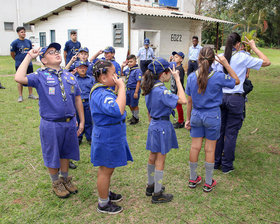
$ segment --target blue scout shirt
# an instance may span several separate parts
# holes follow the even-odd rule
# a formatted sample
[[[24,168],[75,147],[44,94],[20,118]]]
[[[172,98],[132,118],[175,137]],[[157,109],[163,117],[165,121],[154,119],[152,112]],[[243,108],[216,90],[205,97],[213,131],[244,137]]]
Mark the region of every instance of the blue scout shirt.
[[[223,93],[242,93],[244,92],[243,88],[243,84],[245,80],[246,76],[247,69],[253,69],[258,70],[261,68],[263,61],[262,59],[256,58],[253,57],[244,52],[238,51],[240,52],[233,53],[233,54],[230,61],[230,65],[237,75],[240,80],[240,84],[235,86],[233,89],[225,88],[223,88]],[[220,63],[216,62],[212,64],[212,68],[216,71],[220,71],[223,72],[223,67]],[[224,54],[219,54],[222,55]]]
[[[146,105],[149,113],[151,117],[158,118],[164,116],[170,116],[173,110],[177,105],[178,97],[177,95],[171,93],[171,91],[166,88],[163,83],[158,81],[154,86],[152,90],[149,94],[145,96]]]
[[[124,74],[126,77],[126,87],[128,88],[135,89],[137,84],[137,82],[142,80],[142,72],[140,68],[139,69],[138,65],[135,65],[135,66],[131,68],[127,68],[124,72]]]
[[[118,77],[122,76],[121,75],[121,68],[118,62],[117,62],[113,59],[114,60],[109,60],[114,66],[115,67],[115,71]],[[101,60],[105,60],[106,61],[105,57],[102,57]],[[92,61],[96,63],[98,61],[96,60]]]
[[[17,39],[13,41],[10,46],[10,50],[11,52],[15,52],[15,66],[18,67],[19,67],[21,63],[24,59],[29,50],[33,49],[32,48],[32,44],[30,40],[26,39],[23,40]],[[29,66],[32,65],[32,62],[30,62]]]
[[[202,48],[200,45],[195,46],[197,47],[191,46],[189,49],[189,55],[188,53],[189,60],[193,60],[196,61],[198,60],[198,58],[200,51]]]
[[[93,87],[94,83],[95,82],[93,77],[89,75],[84,76],[86,77],[80,77],[82,76],[78,75],[77,74],[76,79],[81,90],[81,99],[89,99],[89,95],[92,87]]]
[[[194,72],[189,75],[187,81],[186,94],[192,97],[193,107],[196,109],[209,109],[217,107],[219,107],[222,103],[223,94],[222,89],[223,87],[234,88],[235,84],[235,79],[232,78],[228,75],[222,72],[214,72],[214,71],[209,74],[208,79],[206,90],[203,95],[198,93],[198,89],[197,78],[198,72]]]
[[[66,60],[66,64],[68,64],[68,63],[71,59],[78,51],[80,49],[81,45],[79,41],[73,42],[72,40],[68,40],[65,44],[64,52],[65,50],[67,53]]]
[[[137,57],[139,57],[141,61],[142,60],[153,60],[153,58],[155,58],[153,49],[150,47],[146,49],[145,47],[141,47],[138,52]]]
[[[90,76],[93,76],[93,69],[94,63],[92,62],[87,61],[87,70],[86,74]],[[77,62],[77,60],[70,66],[69,71],[73,71],[76,67],[76,66],[79,62],[79,59]],[[78,75],[78,73],[75,73],[75,75]]]
[[[27,75],[28,81],[28,86],[36,88],[39,96],[39,107],[41,117],[46,120],[51,121],[67,117],[74,117],[76,112],[75,107],[75,96],[81,95],[81,92],[76,79],[75,76],[66,70],[64,70],[61,76],[62,78],[66,95],[66,101],[64,101],[62,96],[58,78],[56,74],[52,71],[47,68],[45,69],[39,69],[35,72]]]

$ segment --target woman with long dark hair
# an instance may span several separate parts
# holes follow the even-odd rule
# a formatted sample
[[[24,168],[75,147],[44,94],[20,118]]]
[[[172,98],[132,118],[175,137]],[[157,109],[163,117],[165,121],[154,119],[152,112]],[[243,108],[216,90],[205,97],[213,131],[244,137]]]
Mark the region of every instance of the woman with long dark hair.
[[[249,45],[258,57],[258,58],[253,57],[240,50],[241,38],[239,34],[235,33],[231,33],[227,39],[224,55],[232,68],[238,76],[240,80],[240,84],[231,89],[227,88],[223,88],[223,101],[221,105],[221,116],[222,120],[220,137],[217,142],[215,153],[215,169],[219,169],[221,166],[223,173],[228,173],[234,170],[233,163],[235,156],[235,150],[238,133],[242,125],[244,117],[243,113],[245,101],[243,95],[243,84],[246,77],[246,73],[247,69],[253,69],[258,70],[262,67],[268,66],[271,64],[269,60],[256,46],[254,40],[247,40],[246,44]],[[212,67],[217,71],[223,71],[228,74],[227,68],[223,67],[219,64],[216,64]]]

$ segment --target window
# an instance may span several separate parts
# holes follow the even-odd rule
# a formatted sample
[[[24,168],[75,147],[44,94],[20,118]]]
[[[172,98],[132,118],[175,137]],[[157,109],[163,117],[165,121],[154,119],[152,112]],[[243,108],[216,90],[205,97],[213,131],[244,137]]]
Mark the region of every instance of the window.
[[[27,30],[25,31],[33,31],[31,29],[31,25],[29,24],[27,24],[23,23],[23,27]]]
[[[51,43],[54,42],[55,42],[55,30],[50,30],[50,37]]]
[[[12,22],[4,22],[4,29],[7,31],[13,31],[14,30],[13,25],[14,27],[14,23]]]
[[[45,47],[46,45],[46,32],[39,32],[40,46],[41,47]]]
[[[123,23],[114,23],[113,26],[113,46],[116,47],[124,47],[124,42],[123,38],[124,40],[123,29]]]

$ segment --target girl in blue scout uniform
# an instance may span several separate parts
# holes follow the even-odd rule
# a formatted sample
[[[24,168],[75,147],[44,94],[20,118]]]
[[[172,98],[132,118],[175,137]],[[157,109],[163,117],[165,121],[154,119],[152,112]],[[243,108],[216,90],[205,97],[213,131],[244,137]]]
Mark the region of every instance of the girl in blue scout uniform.
[[[83,103],[85,122],[84,131],[78,136],[79,142],[80,145],[81,143],[83,138],[83,134],[85,134],[87,140],[90,145],[91,145],[92,125],[92,120],[90,112],[89,101],[89,96],[91,89],[95,82],[93,77],[87,74],[88,65],[87,63],[83,61],[79,61],[76,65],[77,74],[76,78],[79,86],[81,90],[81,98]],[[78,125],[80,121],[80,120],[78,116],[77,117]]]
[[[229,34],[226,44],[226,46],[224,55],[227,60],[232,68],[236,73],[240,80],[240,84],[235,86],[233,89],[223,88],[223,100],[221,106],[221,118],[222,120],[220,137],[217,142],[215,153],[215,169],[219,169],[221,165],[223,173],[228,173],[234,170],[233,163],[235,156],[235,150],[238,133],[242,125],[244,116],[244,105],[245,103],[243,95],[244,91],[243,86],[246,75],[247,68],[259,70],[261,66],[262,67],[270,66],[270,61],[256,46],[254,40],[250,40],[250,41],[246,38],[248,42],[246,42],[259,58],[256,58],[249,55],[247,53],[238,51],[240,47],[241,39],[240,35],[236,33]],[[214,64],[213,69],[217,71],[222,71],[226,73],[228,72],[226,68],[219,64]]]
[[[152,203],[163,203],[171,201],[173,198],[173,194],[163,194],[164,188],[162,184],[164,165],[166,155],[170,150],[172,148],[178,148],[178,145],[175,131],[173,126],[169,119],[169,117],[173,110],[176,107],[177,103],[186,104],[186,97],[180,81],[179,71],[175,69],[175,65],[173,65],[173,70],[170,69],[170,65],[164,58],[157,58],[148,65],[148,69],[144,75],[142,86],[143,95],[145,95],[146,105],[151,118],[148,133],[146,147],[150,152],[147,169],[148,177],[148,185],[146,189],[146,196],[152,196]],[[164,82],[169,82],[171,75],[171,71],[176,82],[178,90],[178,95],[173,94],[164,86]]]
[[[67,197],[72,193],[77,193],[77,187],[71,183],[71,179],[68,175],[69,159],[79,160],[79,148],[77,135],[82,134],[84,127],[84,118],[83,107],[80,94],[80,89],[74,76],[66,70],[61,69],[60,65],[62,60],[60,53],[61,46],[57,43],[51,43],[48,47],[42,48],[41,51],[33,49],[29,51],[15,75],[15,81],[25,85],[35,87],[39,95],[39,104],[41,120],[40,125],[40,133],[42,152],[45,166],[47,167],[53,182],[52,187],[57,196],[63,198]],[[40,59],[46,68],[37,70],[37,72],[26,75],[27,68],[32,59],[36,58],[40,54]],[[76,109],[80,118],[80,123],[78,132],[76,128]],[[59,178],[59,169],[62,176]]]
[[[122,79],[118,79],[115,73],[115,69],[112,63],[104,60],[100,60],[95,64],[94,71],[94,75],[97,82],[96,82],[92,88],[90,96],[90,103],[91,113],[94,124],[92,136],[91,155],[91,161],[94,166],[99,166],[97,181],[97,185],[99,196],[97,211],[102,213],[115,214],[122,211],[123,208],[113,203],[121,200],[122,196],[109,191],[111,177],[114,171],[114,168],[127,165],[127,161],[133,161],[126,138],[126,128],[125,119],[126,115],[125,108],[126,104],[125,89],[125,85]],[[117,85],[119,90],[118,97],[110,87]]]
[[[141,91],[140,86],[142,78],[142,72],[137,64],[136,57],[135,55],[130,55],[127,57],[127,61],[125,61],[122,65],[122,72],[124,67],[128,65],[128,67],[122,74],[126,76],[126,81],[125,81],[127,89],[126,94],[126,105],[128,105],[129,106],[132,113],[132,117],[130,120],[130,124],[133,125],[138,123],[139,121],[139,107],[138,107],[140,95]]]
[[[234,88],[234,86],[239,84],[239,80],[237,76],[230,66],[225,58],[221,56],[217,60],[226,67],[230,75],[227,75],[222,72],[216,72],[211,69],[211,65],[215,59],[214,51],[209,47],[204,47],[200,52],[198,60],[199,69],[192,73],[188,76],[186,92],[188,96],[187,117],[186,125],[185,127],[190,130],[190,134],[192,139],[189,162],[190,168],[189,188],[195,188],[201,181],[201,176],[198,176],[196,172],[198,157],[202,146],[203,138],[205,138],[205,168],[206,172],[205,183],[203,189],[206,192],[210,192],[216,184],[216,180],[212,179],[214,167],[214,160],[216,141],[219,137],[220,133],[221,119],[220,105],[222,101],[222,87]]]

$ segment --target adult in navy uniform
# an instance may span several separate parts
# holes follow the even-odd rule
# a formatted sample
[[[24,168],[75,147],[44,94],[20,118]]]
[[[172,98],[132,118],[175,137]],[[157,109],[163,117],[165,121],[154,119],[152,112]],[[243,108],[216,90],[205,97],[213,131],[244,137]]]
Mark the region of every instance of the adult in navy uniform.
[[[16,32],[17,30],[18,38],[11,43],[10,49],[10,53],[11,57],[15,60],[15,67],[16,71],[24,59],[28,51],[32,49],[32,44],[30,40],[26,39],[25,40],[26,35],[26,31],[24,27],[17,27]],[[23,97],[22,94],[23,88],[22,84],[18,83],[18,91],[19,93],[18,102],[22,102],[23,101]],[[38,99],[38,97],[34,96],[32,93],[32,87],[28,87],[29,95],[28,99]],[[27,69],[27,74],[31,73],[33,72],[33,68],[32,61],[31,61]]]
[[[198,43],[198,37],[193,35],[192,40],[193,45],[189,48],[189,52],[188,57],[189,58],[188,65],[187,76],[191,73],[197,70],[198,66],[198,58],[200,51],[202,48]]]
[[[79,160],[79,148],[77,135],[82,134],[84,127],[84,118],[83,107],[81,97],[81,92],[76,79],[70,72],[61,68],[60,66],[62,59],[60,52],[61,46],[57,43],[51,43],[48,47],[42,48],[41,51],[33,49],[29,51],[16,73],[15,80],[19,83],[36,88],[39,95],[39,110],[41,118],[40,127],[40,135],[42,151],[45,166],[47,167],[52,181],[52,188],[57,196],[63,198],[67,197],[72,193],[77,193],[77,187],[72,183],[71,179],[68,175],[69,163],[69,159]],[[41,61],[45,67],[44,69],[38,69],[37,72],[26,75],[27,68],[32,59],[36,58],[40,54]],[[76,128],[76,108],[78,112],[80,121],[78,132]],[[62,176],[59,178],[59,169]]]
[[[142,74],[144,74],[148,68],[148,66],[152,61],[155,58],[153,49],[148,45],[150,45],[150,41],[147,37],[144,41],[144,46],[140,48],[136,56],[140,59],[140,67],[142,71]]]
[[[77,32],[74,30],[72,30],[70,34],[70,40],[69,40],[65,43],[64,52],[64,57],[65,65],[67,65],[73,56],[77,54],[79,49],[81,48],[81,44],[78,40],[77,42]]]
[[[245,102],[243,94],[244,91],[243,84],[246,77],[246,73],[247,69],[253,69],[258,70],[262,67],[268,66],[271,64],[269,60],[256,46],[254,40],[246,42],[256,54],[259,58],[253,57],[242,51],[238,51],[240,47],[241,39],[240,35],[236,33],[231,33],[227,39],[225,51],[224,56],[230,64],[232,68],[238,76],[240,84],[235,86],[233,89],[223,88],[223,101],[221,105],[221,130],[220,137],[217,142],[215,153],[215,169],[219,169],[221,165],[223,173],[228,173],[234,170],[233,163],[235,156],[235,150],[238,133],[242,125],[244,117],[244,106]],[[227,69],[220,64],[216,63],[211,65],[215,71],[221,71],[228,73]]]

